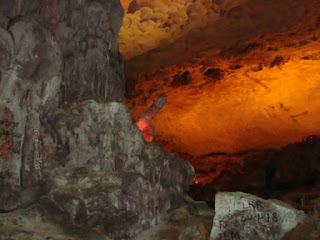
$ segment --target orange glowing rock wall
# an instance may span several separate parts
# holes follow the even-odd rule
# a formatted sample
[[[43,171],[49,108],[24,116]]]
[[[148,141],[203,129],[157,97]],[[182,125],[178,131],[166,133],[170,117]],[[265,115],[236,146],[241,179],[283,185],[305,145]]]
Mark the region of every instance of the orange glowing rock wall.
[[[176,40],[196,29],[203,28],[209,23],[219,18],[224,12],[222,9],[230,9],[236,6],[240,2],[246,2],[247,0],[199,0],[195,1],[191,0],[138,0],[134,1],[130,0],[121,0],[124,10],[126,14],[123,20],[123,25],[119,35],[119,44],[120,50],[126,60],[158,47],[171,44]]]
[[[167,149],[178,152],[186,152],[193,155],[200,155],[212,152],[231,152],[284,146],[290,142],[298,141],[311,134],[320,134],[320,65],[318,60],[302,60],[297,58],[285,63],[281,69],[277,67],[267,68],[257,72],[251,72],[247,74],[241,71],[230,71],[220,83],[208,83],[206,79],[195,77],[201,74],[201,69],[184,69],[194,73],[193,85],[172,89],[166,86],[162,86],[162,90],[168,94],[168,104],[154,121],[156,135],[158,140],[170,143]],[[156,79],[141,87],[146,92],[154,88],[154,83],[161,80]],[[146,107],[137,105],[133,109],[133,119]],[[137,102],[143,101],[142,97],[136,99]]]
[[[233,1],[236,7],[223,7],[225,13],[204,28],[185,36],[179,34],[179,39],[172,38],[173,43],[169,45],[145,45],[141,42],[141,48],[122,49],[126,59],[128,82],[133,85],[128,91],[128,102],[135,120],[159,95],[166,94],[169,102],[153,122],[155,130],[155,140],[163,144],[166,150],[187,153],[195,156],[216,152],[235,152],[253,149],[279,148],[289,143],[297,141],[312,134],[320,134],[320,1],[254,1]],[[125,24],[119,41],[128,42],[124,34],[132,35],[132,39],[141,37],[143,42],[154,37],[155,41],[159,40],[159,35],[146,31],[141,31],[151,36],[145,39],[138,34],[128,32]],[[212,1],[226,5],[229,1]],[[133,58],[131,57],[140,53],[144,54]],[[156,46],[159,48],[148,51]],[[192,9],[198,9],[194,5]]]

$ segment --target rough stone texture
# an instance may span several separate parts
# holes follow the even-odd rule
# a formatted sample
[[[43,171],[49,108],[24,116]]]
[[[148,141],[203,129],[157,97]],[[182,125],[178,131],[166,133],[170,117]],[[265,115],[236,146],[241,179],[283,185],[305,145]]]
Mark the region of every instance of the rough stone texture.
[[[43,223],[49,219],[52,224],[64,224],[71,227],[80,226],[93,228],[103,234],[116,238],[125,238],[133,236],[143,229],[155,225],[159,220],[162,213],[182,203],[184,192],[188,190],[189,182],[194,176],[194,171],[191,165],[171,154],[165,153],[159,145],[145,142],[140,131],[131,121],[130,113],[124,103],[124,81],[121,57],[118,50],[118,32],[122,22],[123,13],[120,1],[66,0],[58,1],[22,0],[20,1],[0,1],[0,181],[0,211],[6,212],[35,203],[30,209],[32,217]],[[11,237],[11,233],[7,232],[4,237]],[[15,214],[23,214],[18,209]],[[44,217],[39,218],[39,210]]]
[[[249,194],[238,192],[223,192],[216,194],[215,207],[215,216],[213,221],[213,225],[210,236],[210,240],[231,238],[232,239],[254,239],[275,240],[280,239],[289,231],[305,219],[305,214],[278,200],[265,200]]]
[[[126,60],[142,54],[152,49],[168,45],[184,37],[189,34],[194,34],[196,29],[203,29],[224,15],[226,12],[231,11],[246,0],[200,0],[196,1],[188,0],[159,0],[155,1],[137,0],[121,0],[125,13],[123,24],[120,34],[120,50]],[[184,49],[188,42],[185,42],[179,46]],[[206,28],[205,33],[209,32]],[[189,46],[194,47],[190,44]]]
[[[2,195],[0,209],[7,210],[15,208],[25,202],[18,196],[24,188],[39,188],[39,184],[34,183],[41,180],[42,176],[40,168],[43,158],[47,160],[53,158],[57,136],[53,134],[52,128],[47,123],[51,110],[57,108],[58,103],[65,106],[73,102],[88,99],[94,99],[102,101],[113,99],[120,101],[124,99],[124,78],[122,72],[122,66],[121,57],[118,51],[118,38],[117,34],[121,25],[123,12],[119,1],[108,1],[101,3],[94,1],[26,1],[0,1],[0,21],[1,25],[0,46],[2,53],[0,57],[0,81],[1,88],[0,117],[2,134],[1,139],[1,177]],[[34,131],[41,132],[39,140],[32,140],[34,136]],[[42,144],[45,138],[50,138],[52,142],[48,145]],[[34,161],[35,153],[38,157]],[[8,194],[14,190],[15,194]]]
[[[50,29],[54,38],[58,42],[63,54],[63,82],[61,86],[61,103],[92,98],[98,100],[123,100],[124,81],[121,56],[118,49],[118,33],[122,23],[123,13],[121,5],[119,1],[102,1],[84,0],[86,1],[74,0],[70,1],[66,0],[59,1],[43,0],[22,0],[18,1],[0,1],[0,25],[5,26],[9,23],[6,19],[10,18],[11,22],[21,16],[37,21],[44,27]]]
[[[164,146],[165,150],[192,155],[196,160],[199,156],[214,152],[222,152],[231,153],[272,148],[278,149],[312,134],[320,135],[320,117],[319,113],[320,101],[316,101],[320,96],[320,66],[319,62],[320,28],[316,27],[320,13],[320,2],[316,0],[285,0],[279,1],[249,0],[221,0],[217,1],[199,0],[188,6],[188,0],[159,0],[151,2],[161,3],[149,6],[125,17],[119,40],[125,44],[123,51],[124,55],[128,50],[139,52],[141,47],[133,48],[132,44],[140,45],[146,52],[127,61],[126,65],[128,81],[133,80],[128,94],[129,106],[135,119],[144,111],[145,105],[149,105],[162,94],[168,95],[168,104],[163,112],[153,123],[156,130],[155,139]],[[165,35],[159,35],[156,28],[170,36],[169,42],[174,39],[169,32],[179,35],[179,31],[187,31],[190,26],[194,27],[188,36],[184,36],[168,46],[168,41],[157,41]],[[195,24],[205,24],[207,19],[214,22],[203,29]],[[147,52],[149,41],[160,46]],[[162,21],[171,24],[171,29],[162,28]],[[178,83],[175,76],[185,76]],[[170,16],[162,18],[168,10]],[[124,58],[129,59],[132,55],[128,53]],[[132,36],[139,40],[132,43]],[[139,4],[146,0],[137,0]],[[219,15],[220,9],[225,14]],[[202,16],[208,18],[203,21]]]
[[[105,236],[104,232],[96,229],[89,228],[81,224],[75,225],[67,224],[61,217],[61,222],[57,223],[55,219],[51,218],[54,216],[58,217],[59,209],[55,208],[51,204],[46,204],[45,197],[42,197],[41,201],[25,209],[19,209],[6,214],[0,214],[0,239],[7,240],[11,239],[18,240],[24,240],[28,239],[37,240],[112,240]],[[203,216],[201,216],[189,210],[189,209],[197,204],[196,202],[190,202],[187,198],[177,212],[185,211],[186,218],[172,220],[172,216],[176,214],[177,210],[171,210],[167,213],[163,213],[161,216],[162,221],[156,226],[150,229],[144,229],[137,237],[128,239],[135,240],[177,240],[180,232],[187,228],[196,229],[208,240],[212,223],[213,215],[211,209]],[[55,215],[51,214],[47,214],[47,212],[56,213]]]
[[[57,152],[64,152],[65,157],[59,161],[57,157],[60,167],[55,171],[47,170],[51,185],[59,190],[52,190],[48,197],[49,201],[58,206],[62,206],[69,222],[75,222],[81,219],[92,227],[99,226],[111,237],[133,236],[144,227],[152,226],[158,222],[160,213],[173,207],[177,207],[182,201],[183,194],[189,188],[187,179],[191,179],[194,174],[192,166],[186,162],[178,158],[173,154],[165,153],[159,145],[152,143],[146,145],[138,128],[132,124],[130,114],[124,103],[113,102],[105,103],[98,103],[93,100],[89,100],[81,103],[72,105],[68,111],[59,110],[52,115],[52,127],[58,130],[57,135],[61,137],[57,146]]]
[[[25,240],[29,239],[36,240],[90,240],[92,239],[99,240],[112,240],[101,233],[99,233],[82,225],[74,225],[66,224],[63,222],[56,224],[47,212],[54,212],[58,210],[42,204],[37,203],[25,209],[19,209],[9,213],[4,214],[0,214],[0,240]]]
[[[286,234],[284,238],[281,240],[316,240],[320,239],[320,203],[318,202],[315,206],[313,210],[307,216],[305,220],[294,229]]]
[[[7,210],[13,209],[26,202],[31,201],[36,190],[28,191],[29,188],[39,189],[39,184],[41,171],[35,167],[33,156],[35,145],[33,140],[34,130],[40,131],[40,122],[52,108],[57,107],[58,99],[57,99],[59,88],[61,81],[61,52],[56,42],[53,41],[50,31],[42,27],[39,23],[26,19],[18,19],[7,29],[0,28],[0,47],[1,51],[0,62],[0,130],[0,158],[1,156],[0,169],[1,177],[0,184],[1,188],[0,195],[0,210]],[[21,199],[20,194],[25,194],[28,199]]]
[[[198,229],[197,226],[192,226],[194,227],[188,227],[183,230],[179,233],[178,240],[205,240],[204,236],[201,233]]]
[[[63,83],[61,86],[61,91],[62,95],[61,100],[62,103],[67,103],[71,101],[88,99],[105,100],[123,100],[124,96],[123,92],[125,84],[122,67],[122,60],[118,50],[118,38],[117,34],[120,28],[122,21],[122,10],[119,1],[105,1],[101,2],[95,1],[74,1],[68,4],[69,0],[61,3],[65,10],[69,12],[67,17],[63,19],[63,13],[62,11],[61,21],[57,24],[56,33],[56,37],[58,38],[64,54],[64,62]],[[74,2],[79,2],[75,6]]]
[[[212,227],[212,220],[214,215],[214,211],[208,207],[205,203],[201,202],[196,202],[192,200],[189,196],[186,196],[184,203],[180,208],[168,211],[169,212],[163,215],[162,220],[160,224],[150,229],[144,231],[135,238],[135,240],[176,240],[180,239],[185,240],[191,239],[194,240],[209,239],[210,231]],[[202,209],[199,211],[197,210]]]

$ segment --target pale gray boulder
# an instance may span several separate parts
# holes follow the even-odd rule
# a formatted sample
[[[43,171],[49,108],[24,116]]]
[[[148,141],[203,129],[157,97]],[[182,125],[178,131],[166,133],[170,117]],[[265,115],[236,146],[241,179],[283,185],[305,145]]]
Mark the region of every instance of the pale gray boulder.
[[[239,192],[221,192],[216,194],[215,201],[215,216],[213,220],[213,225],[210,236],[210,240],[240,239],[255,240],[280,240],[284,235],[298,224],[304,220],[306,216],[303,211],[297,210],[289,205],[277,200],[265,200],[250,194]]]

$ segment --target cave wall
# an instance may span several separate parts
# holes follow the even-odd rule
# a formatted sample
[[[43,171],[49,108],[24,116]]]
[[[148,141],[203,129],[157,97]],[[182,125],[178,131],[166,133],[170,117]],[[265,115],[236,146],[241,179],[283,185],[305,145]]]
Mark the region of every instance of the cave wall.
[[[320,107],[319,94],[319,42],[320,33],[319,26],[320,6],[319,1],[267,1],[255,0],[253,1],[235,1],[231,4],[227,1],[210,1],[210,5],[219,7],[221,14],[208,13],[206,23],[203,27],[194,26],[178,38],[174,38],[170,44],[159,44],[151,50],[146,49],[134,57],[129,54],[125,62],[128,80],[127,89],[129,106],[135,119],[159,96],[166,93],[169,102],[154,121],[156,135],[154,140],[162,143],[166,150],[190,154],[194,156],[200,156],[214,152],[235,152],[248,151],[253,149],[280,148],[290,143],[297,142],[312,134],[320,134],[318,126],[320,122],[318,111]],[[124,26],[121,31],[129,32],[136,26],[145,25],[145,31],[141,31],[141,27],[131,34],[138,37],[142,33],[149,36],[153,35],[152,24],[158,24],[162,20],[144,21],[140,19],[138,23],[131,21],[130,27]],[[203,9],[207,2],[199,0],[197,4],[190,5],[190,12],[184,8],[175,12],[174,16],[187,15],[185,23],[193,22],[191,13],[202,15],[202,11],[196,5],[200,4]],[[154,1],[165,5],[164,9],[174,11],[174,4],[184,5],[185,1]],[[142,8],[138,11],[126,14],[125,18],[133,18],[142,15]],[[156,7],[146,6],[154,10],[149,19],[160,10]],[[127,42],[127,37],[120,35],[120,42]],[[207,13],[213,10],[207,9]]]
[[[118,49],[118,32],[122,23],[123,11],[119,1],[33,1],[29,0],[11,1],[0,0],[0,7],[0,95],[0,118],[1,136],[0,163],[0,211],[6,212],[35,203],[54,221],[60,224],[82,224],[99,229],[107,235],[117,238],[133,236],[144,228],[149,227],[157,223],[162,212],[179,205],[194,173],[193,167],[173,154],[165,153],[159,145],[145,142],[140,131],[131,121],[131,115],[124,101],[125,81],[121,56]]]
[[[197,1],[187,0],[153,0],[149,1],[141,0],[121,0],[125,13],[123,24],[119,34],[119,42],[120,50],[126,60],[142,54],[150,50],[160,47],[165,47],[169,46],[179,39],[182,38],[198,29],[202,30],[211,23],[218,19],[231,9],[237,7],[241,3],[249,2],[246,0],[201,0]]]

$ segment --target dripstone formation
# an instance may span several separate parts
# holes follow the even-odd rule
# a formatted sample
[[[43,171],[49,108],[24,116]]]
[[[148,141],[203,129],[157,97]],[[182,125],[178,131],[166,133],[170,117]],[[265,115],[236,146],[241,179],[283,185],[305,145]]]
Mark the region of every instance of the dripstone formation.
[[[122,59],[118,51],[118,32],[122,23],[123,11],[119,1],[63,0],[59,1],[21,0],[19,1],[0,1],[0,192],[0,211],[7,212],[35,204],[36,210],[48,215],[51,221],[61,224],[82,225],[99,229],[109,237],[116,238],[135,236],[142,228],[147,228],[157,223],[162,212],[180,204],[189,182],[194,176],[194,171],[191,165],[172,154],[164,152],[158,144],[144,142],[141,131],[131,122],[130,113],[124,102],[124,91],[125,79],[123,75]]]

